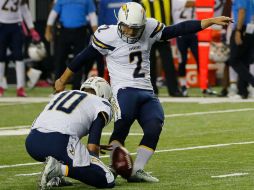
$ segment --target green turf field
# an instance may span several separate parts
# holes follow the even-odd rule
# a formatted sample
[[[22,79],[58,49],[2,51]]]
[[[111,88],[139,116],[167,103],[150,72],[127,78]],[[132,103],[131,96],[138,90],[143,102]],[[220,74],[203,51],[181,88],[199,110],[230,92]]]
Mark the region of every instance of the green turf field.
[[[163,104],[166,117],[165,123],[157,149],[157,151],[145,169],[160,179],[160,183],[152,184],[139,183],[141,184],[128,183],[121,178],[117,178],[115,189],[128,190],[204,190],[254,190],[254,128],[253,124],[254,116],[254,102],[224,103],[218,103],[214,104],[210,103],[203,104],[195,103],[175,103],[169,102]],[[1,135],[1,132],[19,126],[29,126],[40,112],[46,103],[15,103],[1,102],[0,98],[0,190],[31,190],[37,188],[37,180],[43,165],[38,163],[31,158],[26,152],[24,144],[26,135],[12,136]],[[136,147],[140,140],[142,132],[136,122],[131,130],[132,135],[127,138],[126,146],[131,153],[135,153]],[[50,89],[35,89],[27,93],[33,96],[46,96],[53,91]],[[74,180],[74,186],[61,188],[56,189],[73,189],[77,190],[86,189],[95,189]],[[102,143],[106,144],[110,136],[106,135],[102,137]],[[105,128],[104,132],[112,132],[112,122],[109,127]],[[14,96],[14,90],[9,90],[5,95]],[[199,96],[199,90],[193,90],[194,96]],[[101,159],[107,164],[109,159],[107,156]]]

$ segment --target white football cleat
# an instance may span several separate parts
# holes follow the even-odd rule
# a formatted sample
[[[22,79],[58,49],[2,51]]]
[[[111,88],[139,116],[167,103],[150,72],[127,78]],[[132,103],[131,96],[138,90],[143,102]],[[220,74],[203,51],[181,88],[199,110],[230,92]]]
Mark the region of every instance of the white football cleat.
[[[47,188],[49,189],[53,187],[59,187],[70,186],[74,185],[72,183],[64,179],[66,178],[63,177],[56,177],[52,178],[48,183],[47,181]]]
[[[138,171],[128,179],[128,182],[149,182],[154,183],[159,182],[159,178],[158,180],[157,178],[152,176],[143,170],[139,169],[140,170],[136,170]]]
[[[40,78],[40,77],[42,73],[41,71],[36,69],[30,68],[28,72],[27,71],[27,75],[29,79],[29,82],[28,80],[27,85],[29,88],[33,88],[36,84]]]
[[[229,87],[228,90],[228,95],[226,95],[230,98],[234,98],[238,93],[238,90],[236,85],[233,85]]]
[[[60,177],[64,176],[62,174],[61,167],[61,163],[54,158],[50,156],[46,158],[46,164],[43,172],[42,173],[39,186],[40,186],[39,190],[44,190],[50,188],[47,185],[47,184],[52,178],[56,177]]]

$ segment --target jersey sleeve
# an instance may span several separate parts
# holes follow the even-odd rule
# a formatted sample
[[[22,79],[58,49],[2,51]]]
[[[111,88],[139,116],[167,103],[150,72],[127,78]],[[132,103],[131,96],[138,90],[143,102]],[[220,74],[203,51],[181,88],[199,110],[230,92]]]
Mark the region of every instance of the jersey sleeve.
[[[111,26],[103,25],[99,27],[94,34],[92,41],[92,46],[100,52],[101,54],[106,55],[111,51],[113,51],[115,48],[116,47],[112,46],[112,39],[113,33],[111,28],[109,27]]]
[[[149,36],[149,38],[154,40],[155,41],[159,41],[161,38],[163,28],[164,30],[165,25],[157,20],[152,18],[148,18],[150,19],[147,19],[146,28],[146,30]]]
[[[112,119],[112,115],[113,115],[112,111],[112,107],[110,103],[106,99],[102,99],[101,101],[100,99],[96,107],[97,112],[96,110],[97,115],[96,113],[95,118],[95,119],[97,118],[100,113],[103,117],[105,121],[105,126],[110,123],[110,122]]]
[[[27,4],[22,4],[20,8],[21,10],[22,16],[28,28],[30,29],[34,28],[34,26],[32,16]]]

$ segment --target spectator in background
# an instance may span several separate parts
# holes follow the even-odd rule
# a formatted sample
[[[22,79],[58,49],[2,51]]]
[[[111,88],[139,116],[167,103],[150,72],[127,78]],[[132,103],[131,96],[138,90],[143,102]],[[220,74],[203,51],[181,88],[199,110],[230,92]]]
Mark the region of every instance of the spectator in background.
[[[55,78],[59,78],[61,74],[66,68],[66,62],[68,55],[72,49],[74,56],[75,56],[85,48],[86,44],[87,33],[89,22],[92,28],[93,32],[97,29],[98,23],[97,25],[97,20],[96,9],[93,0],[73,0],[71,1],[57,0],[50,13],[48,18],[47,25],[45,33],[45,37],[48,41],[52,41],[52,27],[55,22],[58,15],[61,26],[56,46],[55,59]],[[74,77],[72,89],[79,89],[81,84],[82,76],[82,70],[80,70],[77,76]]]
[[[186,73],[186,67],[188,55],[188,49],[190,48],[191,51],[195,59],[197,65],[197,69],[199,73],[199,62],[198,41],[197,34],[189,34],[187,35],[177,37],[177,45],[180,52],[181,57],[181,61],[179,64],[179,82],[181,87],[181,91],[183,95],[184,96],[188,96],[187,88]],[[176,24],[184,21],[189,20],[195,19],[195,0],[173,0],[172,6],[173,8],[173,15],[174,23]],[[202,93],[205,95],[214,95],[218,94],[214,91],[210,88],[210,87],[206,89],[202,89]],[[207,78],[207,83],[209,82]]]
[[[24,90],[25,82],[25,65],[23,59],[23,55],[22,50],[23,46],[24,38],[22,31],[21,22],[24,20],[28,28],[29,28],[30,34],[35,41],[39,41],[40,37],[34,28],[34,23],[33,25],[32,17],[27,4],[26,0],[17,1],[16,2],[10,1],[1,1],[0,4],[1,9],[0,10],[0,84],[2,84],[3,79],[4,81],[5,62],[7,62],[7,47],[11,50],[13,62],[14,60],[16,67],[17,88],[16,92],[17,96],[22,97],[26,97],[25,88]],[[4,88],[0,85],[0,98],[4,93]]]
[[[186,73],[186,67],[188,55],[188,49],[190,48],[191,51],[195,59],[197,66],[199,65],[198,48],[198,41],[197,34],[193,33],[194,34],[190,34],[182,36],[177,37],[177,44],[181,57],[181,61],[179,64],[178,72],[179,74],[179,82],[181,87],[181,91],[183,96],[188,96],[187,88]],[[188,20],[194,19],[195,17],[195,0],[174,0],[172,1],[173,13],[173,18],[174,24],[175,24]]]
[[[253,62],[254,35],[254,22],[253,18],[254,12],[254,2],[251,0],[235,0],[232,2],[232,6],[234,22],[233,30],[230,41],[230,46],[231,54],[230,58],[229,63],[237,73],[239,77],[238,86],[239,91],[239,95],[243,98],[248,98],[248,92],[247,88],[249,83],[254,88],[254,77],[249,71],[249,66],[251,62]]]
[[[229,61],[227,60],[224,67],[223,72],[222,84],[222,88],[221,92],[219,96],[222,97],[230,96],[229,97],[236,95],[236,91],[237,73],[231,68],[233,67],[229,67]],[[232,16],[231,12],[232,2],[231,0],[216,0],[215,2],[215,6],[214,15],[217,16],[226,16],[230,17]],[[223,29],[220,29],[220,36],[219,40],[228,45],[229,45],[229,40],[232,30],[232,25],[231,25],[227,27],[224,26]]]
[[[170,44],[171,43],[167,41],[165,42],[156,42],[153,46],[151,50],[150,63],[151,61],[151,80],[155,94],[159,93],[158,89],[156,85],[156,77],[157,79],[156,70],[156,51],[158,51],[160,55],[163,68],[165,73],[166,81],[166,86],[168,90],[169,95],[175,97],[183,96],[182,95],[178,88],[178,85],[176,73],[174,65],[173,60]],[[171,11],[171,0],[141,0],[141,2],[145,8],[146,10],[146,15],[148,18],[150,17],[154,18],[168,26],[172,24]]]

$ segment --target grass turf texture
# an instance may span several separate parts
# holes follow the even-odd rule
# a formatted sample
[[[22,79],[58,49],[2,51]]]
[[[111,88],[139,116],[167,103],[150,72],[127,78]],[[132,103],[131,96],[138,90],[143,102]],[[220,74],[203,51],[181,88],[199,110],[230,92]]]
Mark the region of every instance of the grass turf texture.
[[[209,148],[175,151],[168,151],[172,149],[210,145],[254,141],[253,118],[254,111],[210,114],[191,116],[185,116],[165,118],[165,122],[157,150],[165,150],[165,152],[155,153],[146,168],[146,171],[159,178],[161,182],[154,184],[142,184],[128,183],[121,178],[117,178],[115,189],[148,190],[152,189],[169,190],[254,190],[254,144],[243,144]],[[0,127],[10,127],[22,125],[30,125],[34,119],[44,107],[45,103],[30,103],[28,104],[0,105]],[[32,176],[15,176],[18,174],[25,174],[41,172],[42,164],[36,165],[4,168],[0,168],[0,190],[10,189],[29,190],[35,189],[38,175]],[[21,136],[0,136],[0,166],[6,165],[30,163],[36,162],[26,153],[24,145],[26,135]],[[226,103],[208,104],[186,103],[163,103],[163,107],[166,115],[172,114],[213,111],[222,110],[248,108],[254,108],[254,103]],[[135,152],[137,145],[142,137],[140,136],[129,136],[126,142],[126,146],[130,152]],[[58,188],[56,189],[95,189],[74,180],[74,186],[70,187]],[[46,96],[50,91],[50,89],[35,89],[29,93],[36,96]],[[217,178],[210,178],[215,176],[233,173],[248,173],[248,175],[235,177]],[[142,132],[137,123],[134,124],[130,132],[137,133]],[[102,136],[102,144],[107,143],[109,136]],[[112,123],[103,132],[112,132]],[[106,163],[108,164],[109,158],[101,158]],[[82,141],[86,143],[86,138]]]

